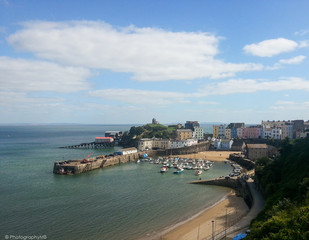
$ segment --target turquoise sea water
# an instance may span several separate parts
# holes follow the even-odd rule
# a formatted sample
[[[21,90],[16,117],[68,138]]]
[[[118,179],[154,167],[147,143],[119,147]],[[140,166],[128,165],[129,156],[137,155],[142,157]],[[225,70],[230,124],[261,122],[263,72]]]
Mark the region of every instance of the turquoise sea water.
[[[165,174],[159,174],[160,165],[145,163],[138,164],[130,163],[98,170],[74,176],[53,175],[52,171],[54,161],[85,158],[92,150],[72,149],[62,149],[58,147],[92,141],[95,136],[103,136],[106,130],[129,130],[129,125],[68,125],[63,126],[0,126],[0,182],[1,210],[0,233],[2,238],[6,235],[24,236],[31,235],[46,235],[48,239],[137,239],[149,234],[153,234],[193,215],[222,198],[230,190],[225,188],[206,186],[192,185],[187,183],[198,178],[194,175],[194,171],[186,171],[180,175],[175,175],[171,171]],[[231,167],[223,163],[215,163],[209,171],[203,173],[202,178],[205,179],[225,175],[231,172]],[[99,155],[115,152],[118,148],[95,150],[93,155]]]

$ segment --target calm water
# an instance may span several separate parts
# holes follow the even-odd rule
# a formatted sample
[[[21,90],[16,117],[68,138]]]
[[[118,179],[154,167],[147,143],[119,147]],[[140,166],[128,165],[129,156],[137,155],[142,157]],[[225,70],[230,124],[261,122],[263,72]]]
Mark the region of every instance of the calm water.
[[[224,196],[229,190],[225,188],[187,184],[191,181],[197,179],[193,171],[186,171],[180,175],[174,175],[171,171],[165,174],[159,174],[160,166],[147,163],[136,164],[130,163],[90,172],[74,176],[66,176],[54,175],[52,171],[54,161],[65,159],[79,159],[88,155],[91,150],[71,149],[61,149],[60,146],[93,141],[95,136],[103,136],[106,130],[129,130],[129,125],[108,126],[104,125],[70,125],[66,126],[0,126],[0,192],[1,210],[0,233],[2,238],[6,235],[45,235],[50,239],[135,239],[157,232],[191,216]],[[231,170],[230,166],[223,163],[216,163],[209,171],[203,173],[202,178],[206,179],[228,174]],[[115,152],[118,148],[95,150],[94,155],[98,155]]]

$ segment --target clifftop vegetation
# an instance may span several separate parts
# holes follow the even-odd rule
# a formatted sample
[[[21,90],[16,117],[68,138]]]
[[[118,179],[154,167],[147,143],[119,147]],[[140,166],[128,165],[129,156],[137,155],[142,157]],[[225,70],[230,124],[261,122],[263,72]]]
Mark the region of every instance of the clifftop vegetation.
[[[300,139],[290,142],[287,140],[283,141],[280,152],[280,156],[273,161],[264,158],[257,162],[256,177],[265,194],[266,200],[265,208],[260,214],[257,219],[253,221],[251,228],[251,232],[246,239],[305,239],[309,239],[309,138],[304,139]]]
[[[167,139],[171,138],[175,138],[176,131],[177,127],[176,126],[172,126],[168,127],[160,124],[145,124],[147,125],[136,127],[131,127],[129,131],[124,133],[121,140],[120,145],[126,147],[137,147],[138,143],[138,141],[142,138],[153,138],[151,137],[159,138],[163,138]]]

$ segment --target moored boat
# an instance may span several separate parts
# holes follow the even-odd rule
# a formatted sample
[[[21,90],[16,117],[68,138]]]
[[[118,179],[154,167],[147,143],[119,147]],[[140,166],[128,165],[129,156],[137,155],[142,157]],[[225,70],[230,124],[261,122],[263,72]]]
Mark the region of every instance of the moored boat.
[[[197,176],[202,174],[202,171],[201,170],[197,170],[195,173],[196,177]]]
[[[168,172],[168,168],[166,167],[161,167],[161,168],[160,172],[163,173]]]
[[[177,169],[179,170],[172,172],[175,174],[179,174],[183,172],[185,170],[183,169]]]

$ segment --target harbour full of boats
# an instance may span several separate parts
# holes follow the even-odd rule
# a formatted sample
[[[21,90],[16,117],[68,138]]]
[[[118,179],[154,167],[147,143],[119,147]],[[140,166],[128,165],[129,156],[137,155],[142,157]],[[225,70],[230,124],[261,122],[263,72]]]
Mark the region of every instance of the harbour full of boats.
[[[195,170],[195,175],[198,176],[202,174],[203,172],[208,170],[212,167],[213,163],[212,161],[200,159],[195,159],[179,158],[177,157],[173,158],[163,157],[159,157],[155,159],[148,157],[149,158],[144,158],[137,161],[137,163],[143,162],[147,162],[150,164],[156,164],[161,165],[160,171],[161,173],[165,173],[169,171],[169,169],[174,168],[173,173],[176,174],[180,174],[186,170]]]

